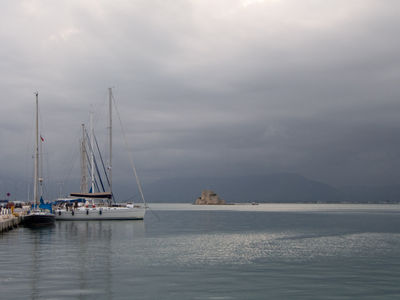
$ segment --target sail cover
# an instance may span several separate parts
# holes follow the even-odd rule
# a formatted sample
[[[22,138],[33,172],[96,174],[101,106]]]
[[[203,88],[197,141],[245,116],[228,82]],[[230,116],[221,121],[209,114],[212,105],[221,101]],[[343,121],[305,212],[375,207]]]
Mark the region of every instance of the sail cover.
[[[98,193],[71,193],[70,196],[73,197],[93,198],[104,198],[111,199],[113,194],[105,192],[100,192]]]
[[[52,203],[45,203],[42,196],[41,195],[39,207],[41,209],[49,210],[52,214]]]

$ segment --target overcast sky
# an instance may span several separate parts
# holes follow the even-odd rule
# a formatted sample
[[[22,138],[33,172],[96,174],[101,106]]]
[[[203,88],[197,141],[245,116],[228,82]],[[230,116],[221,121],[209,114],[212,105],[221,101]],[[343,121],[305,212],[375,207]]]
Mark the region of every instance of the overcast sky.
[[[91,106],[95,113],[95,127],[100,137],[105,134],[107,89],[113,87],[118,108],[139,173],[145,184],[153,180],[171,177],[226,176],[291,172],[334,185],[372,185],[395,184],[400,182],[400,42],[397,31],[400,27],[400,1],[392,0],[196,0],[64,0],[2,0],[0,12],[0,83],[1,93],[0,128],[1,148],[0,187],[1,199],[6,191],[26,195],[26,181],[31,181],[33,164],[34,91],[39,91],[41,132],[45,139],[44,168],[53,190],[66,180],[75,179],[78,185],[80,176],[78,147],[81,123],[88,123]],[[123,183],[134,180],[115,113],[114,180]]]

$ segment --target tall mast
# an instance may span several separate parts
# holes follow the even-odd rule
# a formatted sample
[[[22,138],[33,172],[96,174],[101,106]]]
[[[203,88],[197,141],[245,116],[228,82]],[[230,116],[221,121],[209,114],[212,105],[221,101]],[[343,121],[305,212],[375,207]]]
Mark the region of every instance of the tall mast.
[[[109,164],[108,168],[109,186],[110,193],[112,196],[112,88],[109,88]]]
[[[85,130],[85,126],[86,125],[82,124],[82,132],[81,151],[81,193],[87,193],[87,164],[86,143]]]
[[[39,161],[39,143],[38,141],[39,137],[38,133],[39,129],[38,112],[38,92],[35,93],[36,97],[36,116],[35,137],[35,149],[34,170],[34,203],[37,208],[38,204],[38,187],[39,169],[38,165]]]
[[[39,144],[39,160],[38,165],[39,169],[38,174],[38,182],[39,186],[38,193],[38,198],[40,199],[43,195],[43,143],[41,134],[40,133],[38,134],[39,136],[38,140]]]
[[[93,151],[94,147],[94,137],[93,118],[93,111],[91,111],[90,114],[90,133],[91,131],[90,140],[91,151],[90,154],[91,173],[91,188],[93,194],[95,192],[94,187],[94,155]]]

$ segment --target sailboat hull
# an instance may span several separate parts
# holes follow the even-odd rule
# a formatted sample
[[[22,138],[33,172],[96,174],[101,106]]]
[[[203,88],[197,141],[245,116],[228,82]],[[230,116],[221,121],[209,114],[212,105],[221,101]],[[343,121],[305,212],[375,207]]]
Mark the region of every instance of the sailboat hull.
[[[49,226],[54,225],[55,221],[55,215],[50,213],[32,213],[32,214],[25,215],[23,219],[22,224],[27,227],[36,227]]]
[[[57,221],[62,220],[66,221],[81,220],[143,220],[145,213],[145,209],[140,207],[134,207],[130,208],[124,207],[95,207],[93,208],[79,208],[71,210],[57,209],[55,213],[55,217]]]

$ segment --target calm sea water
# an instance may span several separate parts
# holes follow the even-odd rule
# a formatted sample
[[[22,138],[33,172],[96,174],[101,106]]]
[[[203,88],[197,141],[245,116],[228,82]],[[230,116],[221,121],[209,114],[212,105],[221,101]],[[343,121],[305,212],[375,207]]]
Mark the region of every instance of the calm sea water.
[[[89,221],[58,222],[54,227],[35,230],[21,227],[0,236],[0,299],[400,299],[400,205],[334,205],[318,204],[314,205],[286,204],[244,205],[204,207],[181,204],[153,204],[144,221]]]

